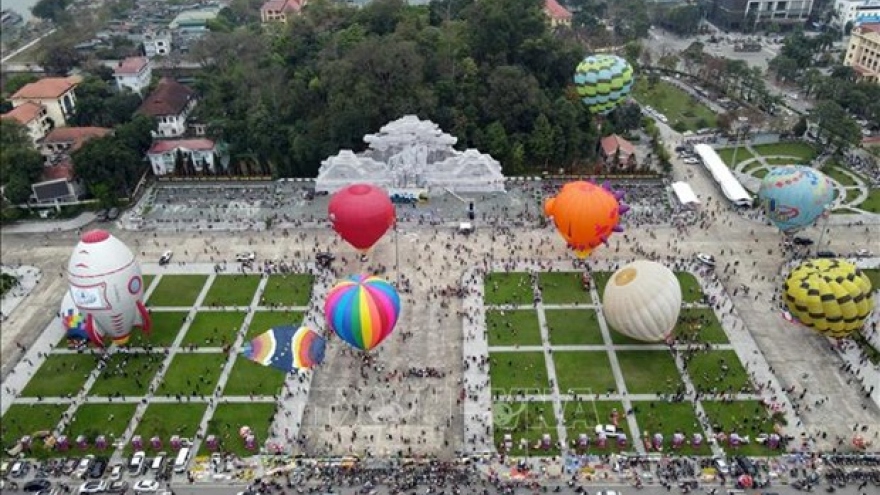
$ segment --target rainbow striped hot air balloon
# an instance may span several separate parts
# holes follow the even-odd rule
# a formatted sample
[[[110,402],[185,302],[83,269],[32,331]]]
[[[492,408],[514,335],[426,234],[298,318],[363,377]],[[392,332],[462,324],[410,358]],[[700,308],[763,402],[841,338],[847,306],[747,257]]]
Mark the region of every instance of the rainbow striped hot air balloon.
[[[325,301],[325,314],[329,326],[340,338],[355,348],[368,351],[376,347],[392,333],[400,312],[400,298],[396,290],[389,282],[376,276],[354,275],[342,281],[332,288]]]
[[[259,335],[251,341],[245,344],[241,352],[247,358],[262,365],[279,369],[285,372],[290,372],[296,369],[312,369],[323,362],[325,351],[325,340],[322,336],[305,326],[298,327],[290,326],[279,326]]]

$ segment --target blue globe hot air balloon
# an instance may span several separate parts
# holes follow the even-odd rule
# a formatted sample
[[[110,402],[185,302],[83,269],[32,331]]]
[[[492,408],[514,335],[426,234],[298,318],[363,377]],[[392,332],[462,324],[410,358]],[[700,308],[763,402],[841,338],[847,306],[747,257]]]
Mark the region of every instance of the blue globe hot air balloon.
[[[785,233],[790,234],[812,225],[819,217],[829,209],[834,199],[834,186],[832,181],[822,173],[810,167],[793,165],[774,168],[764,177],[758,195],[762,202],[766,215],[775,226]]]

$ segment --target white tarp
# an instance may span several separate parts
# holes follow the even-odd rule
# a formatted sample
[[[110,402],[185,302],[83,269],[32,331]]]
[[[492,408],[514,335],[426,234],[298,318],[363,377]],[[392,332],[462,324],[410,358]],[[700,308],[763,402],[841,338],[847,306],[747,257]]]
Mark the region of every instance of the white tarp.
[[[752,201],[751,195],[744,189],[740,183],[733,175],[727,166],[713,148],[707,144],[698,144],[694,146],[694,150],[721,189],[727,199],[736,204],[743,206],[751,205]]]
[[[685,182],[680,181],[670,184],[679,202],[683,205],[688,206],[693,205],[697,206],[701,204],[700,200],[698,198],[689,184]]]

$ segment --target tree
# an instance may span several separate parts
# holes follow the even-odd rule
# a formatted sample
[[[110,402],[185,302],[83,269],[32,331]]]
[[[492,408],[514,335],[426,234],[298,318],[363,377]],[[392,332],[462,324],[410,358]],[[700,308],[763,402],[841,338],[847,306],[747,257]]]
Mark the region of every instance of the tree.
[[[38,81],[39,79],[36,75],[28,73],[26,74],[13,74],[8,77],[3,87],[3,93],[5,94],[12,95],[27,84]]]
[[[702,19],[702,13],[700,5],[684,5],[682,6],[674,7],[655,16],[655,22],[664,28],[681,36],[689,36],[697,33]]]
[[[67,76],[73,68],[77,66],[81,59],[80,55],[70,43],[66,41],[53,39],[45,41],[45,50],[39,62],[48,76]]]
[[[529,139],[529,150],[531,155],[536,162],[541,164],[544,171],[548,168],[550,160],[554,151],[554,132],[546,115],[542,113],[537,118],[534,123],[533,129]]]
[[[5,196],[12,203],[17,204],[26,202],[31,193],[31,185],[40,179],[43,169],[43,157],[34,149],[26,128],[15,120],[3,118],[0,122],[0,185],[4,186]]]
[[[70,0],[38,0],[31,11],[35,17],[56,22],[60,22],[66,9],[70,3]]]
[[[838,103],[832,101],[824,100],[817,103],[811,111],[810,118],[815,122],[818,129],[816,139],[825,145],[835,148],[835,152],[839,152],[851,146],[858,144],[861,139],[861,130],[859,126]]]
[[[109,136],[89,140],[79,149],[72,154],[72,158],[76,175],[88,185],[90,190],[100,185],[106,186],[116,197],[129,194],[137,181],[137,174],[141,167],[142,157],[137,155],[120,141],[113,136]]]

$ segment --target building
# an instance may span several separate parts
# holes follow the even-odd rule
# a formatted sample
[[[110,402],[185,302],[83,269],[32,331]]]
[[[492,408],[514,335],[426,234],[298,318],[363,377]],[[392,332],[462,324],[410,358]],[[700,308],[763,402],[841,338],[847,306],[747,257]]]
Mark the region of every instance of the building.
[[[104,137],[113,133],[112,129],[99,127],[64,127],[51,130],[42,140],[40,144],[40,150],[42,154],[48,158],[55,157],[61,155],[68,155],[79,149],[84,143],[90,139]]]
[[[81,80],[78,76],[60,78],[50,77],[25,85],[9,98],[14,108],[28,102],[44,106],[47,113],[47,117],[51,123],[51,127],[61,127],[67,125],[67,119],[74,114],[76,102],[75,88]]]
[[[142,43],[145,55],[149,58],[153,58],[159,56],[166,56],[170,54],[172,47],[172,37],[171,33],[163,29],[162,31],[152,32],[144,34]]]
[[[219,167],[223,167],[220,157],[221,151],[213,140],[205,139],[184,139],[182,140],[167,140],[155,141],[147,153],[153,172],[157,177],[174,174],[192,175],[206,173],[216,173]]]
[[[262,24],[273,23],[286,23],[289,15],[294,15],[299,14],[306,3],[306,0],[269,0],[261,6],[260,10],[261,20]]]
[[[853,68],[861,79],[880,84],[880,23],[860,24],[852,30],[844,60],[844,64]]]
[[[556,0],[545,0],[543,9],[549,20],[551,27],[564,26],[570,26],[574,15],[564,7]]]
[[[157,123],[157,130],[154,137],[167,138],[181,137],[187,132],[187,120],[197,101],[194,91],[172,79],[165,77],[160,80],[156,88],[144,101],[137,112],[154,118]]]
[[[34,147],[37,147],[46,134],[52,129],[53,125],[44,106],[33,102],[28,101],[15,107],[11,110],[0,117],[4,119],[12,119],[26,127],[28,135],[32,141]]]
[[[600,141],[600,153],[606,165],[625,168],[634,168],[637,164],[637,158],[635,148],[632,143],[616,134],[604,137]]]
[[[813,0],[714,0],[709,10],[709,20],[721,29],[751,31],[770,24],[802,24],[807,21],[813,6]]]
[[[838,28],[842,30],[848,25],[852,26],[859,22],[880,22],[880,0],[836,0],[833,7],[836,14],[835,18],[832,22]],[[875,21],[872,19],[879,19]]]
[[[179,13],[169,24],[169,29],[178,31],[203,32],[208,32],[208,22],[217,18],[221,9],[220,7],[207,7],[199,9],[185,10]]]
[[[152,64],[148,57],[130,57],[118,62],[113,74],[117,87],[120,91],[127,89],[140,95],[149,86],[152,76]]]

